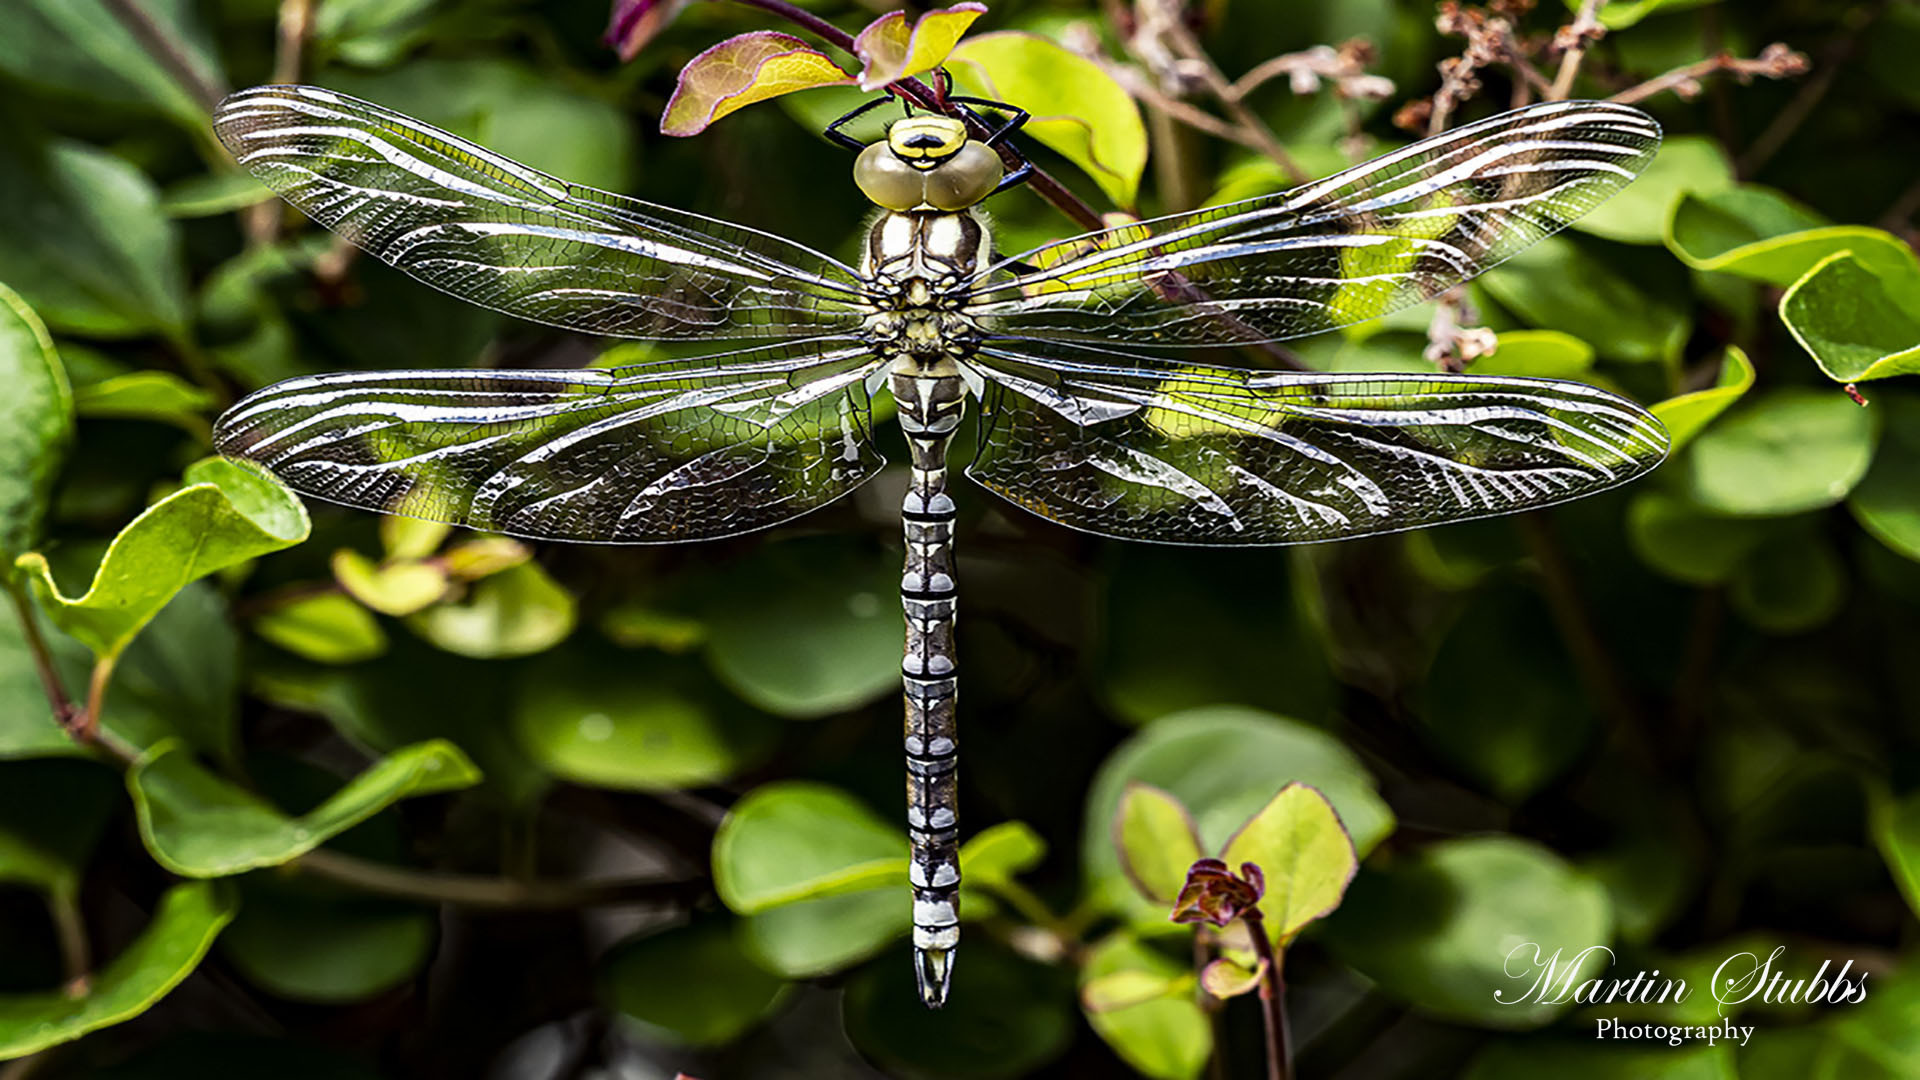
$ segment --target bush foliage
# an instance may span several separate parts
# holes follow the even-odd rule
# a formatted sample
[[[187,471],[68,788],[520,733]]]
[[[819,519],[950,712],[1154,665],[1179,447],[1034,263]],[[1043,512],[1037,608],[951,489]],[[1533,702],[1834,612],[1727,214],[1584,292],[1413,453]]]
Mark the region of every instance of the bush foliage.
[[[747,2],[622,1],[534,0],[14,0],[0,16],[0,544],[12,606],[0,619],[0,1062],[0,1077],[410,1077],[1139,1076],[1262,1075],[1260,972],[1284,973],[1297,1076],[1896,1078],[1920,1075],[1920,676],[1920,339],[1915,54],[1920,10],[1910,3],[1510,0],[1484,8],[1410,0],[1009,0],[880,18],[891,3],[821,0],[806,7],[861,40],[860,56],[736,35],[805,30]],[[787,526],[734,540],[658,549],[539,545],[311,505],[253,466],[209,457],[209,421],[242,393],[296,374],[373,368],[615,365],[667,352],[568,336],[459,303],[364,258],[275,201],[212,140],[209,107],[229,88],[298,79],[387,104],[557,175],[783,234],[853,262],[868,210],[820,129],[878,85],[944,60],[957,85],[1030,107],[1029,148],[1067,194],[1015,190],[990,204],[1005,252],[1084,230],[1071,211],[1151,214],[1276,191],[1546,91],[1638,101],[1669,133],[1648,175],[1600,210],[1444,301],[1296,345],[1315,369],[1546,375],[1601,384],[1648,404],[1673,434],[1674,456],[1647,481],[1557,510],[1333,545],[1239,552],[1124,545],[1061,530],[974,491],[961,491],[965,939],[950,1006],[924,1012],[909,973],[898,732],[898,478]],[[1761,1030],[1744,1045],[1596,1042],[1597,1020],[1705,1024],[1722,1018],[1705,990],[1665,1004],[1512,1003],[1515,946],[1613,949],[1615,974],[1658,969],[1703,985],[1726,956],[1751,951],[1804,978],[1823,960],[1871,972],[1866,1001],[1827,1008],[1747,1002],[1725,1012]]]

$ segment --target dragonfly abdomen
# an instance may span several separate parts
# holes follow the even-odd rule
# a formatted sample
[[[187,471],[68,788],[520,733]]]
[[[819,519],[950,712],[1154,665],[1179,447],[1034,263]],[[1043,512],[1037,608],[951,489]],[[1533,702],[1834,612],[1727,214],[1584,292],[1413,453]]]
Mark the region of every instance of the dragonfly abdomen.
[[[956,509],[947,489],[946,450],[964,411],[965,386],[958,374],[920,374],[908,363],[897,365],[890,379],[910,453],[910,481],[902,506],[906,552],[901,591],[906,633],[902,667],[904,694],[904,733],[916,975],[922,999],[930,1006],[942,1005],[949,991],[954,951],[958,944],[957,667],[954,642],[957,608],[953,535]]]

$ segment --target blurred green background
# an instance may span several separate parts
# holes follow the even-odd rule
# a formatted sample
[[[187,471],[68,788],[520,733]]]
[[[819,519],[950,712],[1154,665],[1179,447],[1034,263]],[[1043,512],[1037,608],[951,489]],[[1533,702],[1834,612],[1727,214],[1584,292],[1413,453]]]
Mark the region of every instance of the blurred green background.
[[[1578,377],[1657,406],[1683,444],[1648,481],[1548,512],[1334,545],[1242,552],[1124,545],[1055,528],[961,484],[963,816],[978,861],[952,1006],[927,1015],[913,997],[899,871],[835,894],[820,879],[900,852],[898,475],[788,526],[736,540],[669,548],[528,547],[315,504],[306,542],[265,539],[178,593],[118,657],[103,719],[122,755],[79,749],[55,727],[21,622],[0,617],[0,1060],[0,1077],[613,1078],[1261,1076],[1260,1027],[1251,1002],[1196,1003],[1190,934],[1129,894],[1111,839],[1113,809],[1130,779],[1177,794],[1213,846],[1290,779],[1325,790],[1364,857],[1346,902],[1286,955],[1300,1077],[1859,1078],[1920,1077],[1920,674],[1920,403],[1903,350],[1920,343],[1920,278],[1909,245],[1920,200],[1919,4],[1641,0],[1610,4],[1574,96],[1603,97],[1721,54],[1751,59],[1777,41],[1812,60],[1798,79],[1708,75],[1644,99],[1670,138],[1652,173],[1589,221],[1481,279],[1469,300],[1504,345],[1470,370]],[[560,176],[777,232],[850,260],[869,211],[819,127],[858,95],[824,90],[742,110],[690,140],[655,134],[679,68],[728,34],[793,27],[733,3],[694,2],[628,63],[606,44],[607,0],[13,0],[8,0],[0,16],[0,280],[15,293],[0,341],[17,401],[0,412],[11,485],[46,495],[43,535],[5,538],[8,556],[34,546],[76,595],[115,534],[208,453],[209,420],[243,392],[298,373],[402,367],[574,366],[658,355],[523,324],[452,300],[348,250],[235,172],[207,125],[218,92],[289,76],[381,102]],[[1271,81],[1244,103],[1317,176],[1411,140],[1393,114],[1440,85],[1434,64],[1462,48],[1417,0],[1209,0],[1190,13],[1200,41],[1230,79],[1280,54],[1364,38],[1393,93],[1378,101]],[[1596,1042],[1596,1019],[1704,1023],[1718,1018],[1703,985],[1679,1006],[1502,1006],[1509,950],[1536,940],[1548,949],[1611,945],[1618,975],[1657,968],[1703,984],[1726,956],[1750,950],[1805,978],[1823,961],[1871,972],[1863,1004],[1748,1004],[1726,1012],[1760,1029],[1745,1047]],[[1150,115],[1141,212],[1278,190],[1285,174],[1251,150]],[[1297,345],[1307,363],[1331,370],[1427,370],[1429,307]],[[1000,0],[976,27],[1093,43],[1129,66],[1113,2]],[[992,204],[1008,252],[1079,230],[1027,190]],[[33,320],[47,327],[79,419],[62,465],[29,386],[54,387]],[[1076,987],[1118,971],[1159,989],[1128,1009],[1084,1012]],[[56,618],[42,629],[70,693],[84,697],[91,646]],[[278,498],[250,476],[207,467],[188,477],[244,509]],[[1517,13],[1518,47],[1539,54],[1571,5]],[[1516,75],[1495,64],[1459,118],[1505,109]],[[1102,212],[1114,202],[1066,156],[1034,155]],[[853,31],[890,6],[823,0],[805,6]],[[287,10],[311,16],[297,50],[282,39]]]

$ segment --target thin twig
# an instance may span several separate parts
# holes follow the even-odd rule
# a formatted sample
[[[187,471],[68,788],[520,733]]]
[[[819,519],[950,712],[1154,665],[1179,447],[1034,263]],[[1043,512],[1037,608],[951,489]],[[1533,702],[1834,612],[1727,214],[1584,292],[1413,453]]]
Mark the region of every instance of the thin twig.
[[[1290,1080],[1292,1073],[1290,1057],[1290,1036],[1285,1009],[1285,984],[1281,967],[1282,957],[1277,955],[1265,932],[1263,914],[1256,908],[1248,908],[1241,915],[1263,969],[1258,993],[1264,1022],[1269,1080]]]
[[[1302,184],[1312,179],[1312,174],[1299,165],[1272,131],[1235,91],[1234,87],[1196,38],[1183,20],[1177,14],[1164,20],[1160,29],[1178,52],[1193,65],[1211,94],[1226,108],[1240,130],[1253,140],[1253,146],[1280,166],[1293,184]]]
[[[1624,674],[1605,643],[1580,592],[1563,545],[1542,511],[1517,515],[1513,520],[1540,572],[1550,610],[1580,674],[1601,710],[1612,718],[1618,732],[1628,740],[1629,749],[1650,765],[1654,760],[1652,744]]]
[[[282,85],[301,82],[305,44],[311,32],[315,0],[282,0],[278,14],[276,51],[272,71],[272,82]],[[266,200],[245,208],[241,212],[242,227],[250,245],[256,247],[269,246],[279,238],[283,217],[280,200]]]
[[[1838,73],[1848,67],[1864,32],[1885,9],[1884,3],[1853,9],[1847,15],[1841,34],[1829,43],[1822,53],[1819,69],[1760,135],[1740,154],[1735,163],[1736,175],[1743,179],[1753,175],[1778,152],[1806,120],[1831,88]]]
[[[33,604],[22,587],[16,582],[8,582],[6,588],[12,600],[34,666],[52,710],[54,718],[63,728],[71,728],[79,709],[69,695],[54,664],[50,650],[40,629]]]
[[[1597,19],[1597,11],[1605,6],[1606,0],[1584,0],[1573,22],[1562,28],[1555,36],[1557,45],[1562,49],[1561,62],[1548,94],[1548,100],[1566,100],[1588,49],[1606,32]]]
[[[1804,74],[1808,69],[1807,57],[1777,43],[1768,47],[1755,59],[1742,59],[1724,53],[1676,68],[1611,96],[1608,100],[1623,104],[1636,104],[1668,89],[1690,98],[1699,92],[1699,79],[1717,73],[1729,73],[1742,80],[1757,76],[1776,79]]]
[[[48,894],[47,901],[50,916],[53,922],[66,980],[63,990],[69,998],[83,997],[91,985],[91,951],[77,897],[62,889],[55,889]]]
[[[290,864],[302,871],[369,893],[419,902],[502,910],[552,910],[668,902],[689,902],[707,889],[707,881],[696,878],[653,878],[599,881],[526,880],[425,871],[382,864],[330,850],[316,848]]]
[[[105,0],[107,9],[116,17],[178,84],[188,91],[204,109],[210,112],[226,95],[226,88],[213,81],[212,76],[202,72],[166,27],[155,20],[148,5],[131,0]]]

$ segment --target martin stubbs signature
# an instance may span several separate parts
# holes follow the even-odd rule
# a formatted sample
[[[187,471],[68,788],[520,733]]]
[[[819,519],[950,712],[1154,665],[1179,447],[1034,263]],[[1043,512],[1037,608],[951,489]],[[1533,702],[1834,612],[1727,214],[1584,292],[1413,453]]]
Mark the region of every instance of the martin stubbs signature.
[[[1609,947],[1595,944],[1567,958],[1558,948],[1548,956],[1540,945],[1528,941],[1508,952],[1503,971],[1518,984],[1527,983],[1526,989],[1518,992],[1512,987],[1494,990],[1494,999],[1503,1004],[1662,1004],[1686,1002],[1695,989],[1683,978],[1642,970],[1623,978],[1610,973],[1617,957]],[[1792,977],[1781,962],[1784,945],[1763,958],[1753,952],[1737,952],[1724,959],[1714,971],[1707,988],[1723,1018],[1729,1008],[1753,1003],[1830,1005],[1857,1004],[1866,1000],[1869,972],[1852,972],[1853,960],[1846,960],[1836,972],[1826,960],[1808,977]],[[1611,1020],[1601,1020],[1597,1036],[1679,1038],[1679,1031],[1694,1032],[1693,1028],[1662,1029],[1658,1035],[1626,1036],[1627,1028]],[[1744,1042],[1753,1029],[1725,1030],[1725,1024],[1697,1030]]]

